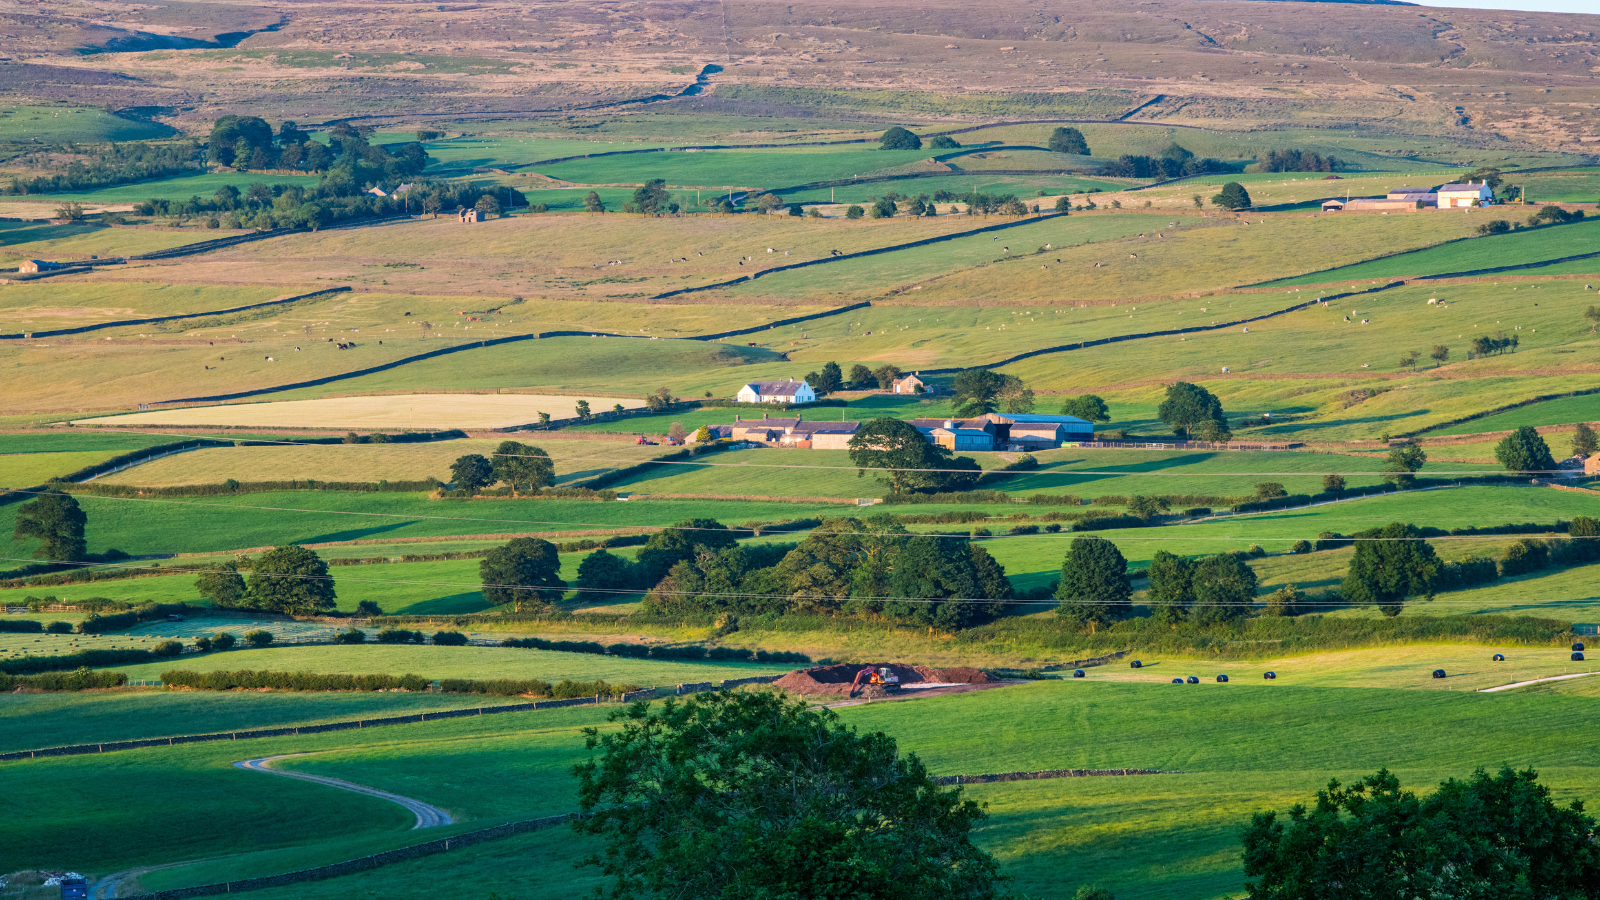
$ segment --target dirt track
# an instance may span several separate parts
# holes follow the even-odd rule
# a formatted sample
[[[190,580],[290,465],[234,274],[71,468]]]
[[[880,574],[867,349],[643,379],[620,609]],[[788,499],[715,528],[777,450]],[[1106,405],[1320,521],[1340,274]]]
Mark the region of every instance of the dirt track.
[[[250,759],[234,763],[235,767],[250,771],[263,772],[317,783],[390,801],[402,806],[416,815],[416,823],[412,830],[452,824],[453,819],[449,813],[439,808],[408,797],[336,779],[271,768],[268,764],[277,760],[308,754],[285,754],[281,755]]]

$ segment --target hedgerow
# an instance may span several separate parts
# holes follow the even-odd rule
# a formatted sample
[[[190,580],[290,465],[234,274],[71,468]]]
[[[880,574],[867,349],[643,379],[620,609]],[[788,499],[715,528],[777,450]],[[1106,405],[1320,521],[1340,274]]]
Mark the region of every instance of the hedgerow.
[[[187,670],[169,670],[161,674],[162,685],[196,690],[219,691],[263,688],[294,691],[368,691],[401,690],[423,693],[431,688],[431,681],[414,674],[396,676],[385,674],[364,675],[274,672],[268,671],[217,671],[201,673]]]
[[[47,691],[78,691],[92,689],[101,689],[124,686],[127,682],[127,675],[121,672],[95,671],[84,667],[67,673],[51,673],[28,676],[0,673],[0,691],[11,691],[19,688]]]

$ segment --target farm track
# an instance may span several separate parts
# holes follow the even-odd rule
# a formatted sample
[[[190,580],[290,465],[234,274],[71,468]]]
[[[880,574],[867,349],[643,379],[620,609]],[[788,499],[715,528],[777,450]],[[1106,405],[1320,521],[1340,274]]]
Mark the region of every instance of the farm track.
[[[398,804],[414,814],[417,820],[413,830],[449,825],[454,821],[451,815],[444,810],[416,799],[337,779],[272,768],[269,764],[282,759],[308,755],[301,753],[254,758],[233,763],[235,767],[249,771],[262,772],[307,781],[386,800]]]

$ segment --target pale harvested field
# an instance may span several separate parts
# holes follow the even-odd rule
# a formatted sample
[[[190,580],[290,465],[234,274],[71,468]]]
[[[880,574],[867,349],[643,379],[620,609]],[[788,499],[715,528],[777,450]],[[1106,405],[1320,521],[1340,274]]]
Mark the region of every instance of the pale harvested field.
[[[538,421],[538,412],[547,412],[554,418],[572,417],[576,403],[586,399],[594,412],[607,411],[617,404],[630,409],[644,406],[642,399],[592,396],[437,394],[351,397],[183,408],[128,414],[83,421],[98,425],[148,425],[339,428],[360,431],[379,429],[473,429],[510,427]]]
[[[210,448],[158,459],[96,480],[106,483],[155,487],[222,483],[231,478],[243,482],[270,480],[303,480],[369,482],[382,480],[405,481],[435,478],[448,482],[451,462],[466,454],[492,455],[502,439],[468,439],[421,444],[352,444]],[[640,446],[625,438],[610,440],[575,440],[547,434],[507,435],[503,438],[543,448],[555,461],[558,484],[591,477],[618,467],[649,459],[669,449],[663,446]]]

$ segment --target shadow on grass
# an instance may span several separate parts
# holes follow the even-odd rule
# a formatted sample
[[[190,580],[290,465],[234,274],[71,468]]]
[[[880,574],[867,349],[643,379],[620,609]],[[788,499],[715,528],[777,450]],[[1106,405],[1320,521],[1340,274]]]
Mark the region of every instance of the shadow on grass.
[[[364,528],[328,533],[302,539],[297,543],[327,543],[339,541],[357,540],[389,532],[417,524],[416,520],[386,524]]]
[[[419,602],[386,611],[396,615],[449,615],[481,612],[491,608],[479,590],[449,595]]]

